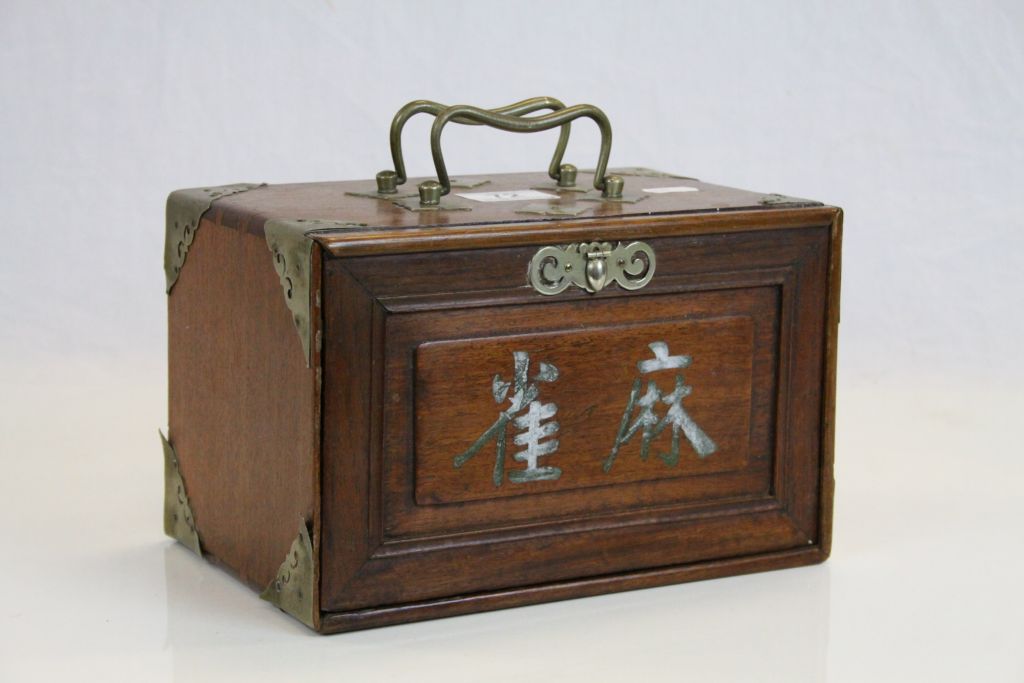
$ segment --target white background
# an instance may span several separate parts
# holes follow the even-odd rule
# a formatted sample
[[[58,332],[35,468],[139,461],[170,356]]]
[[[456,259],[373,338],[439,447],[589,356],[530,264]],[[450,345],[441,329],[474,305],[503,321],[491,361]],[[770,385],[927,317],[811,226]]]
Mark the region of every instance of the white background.
[[[1024,4],[1013,2],[410,2],[3,2],[0,17],[0,545],[0,680],[137,679],[481,680],[1024,681],[1024,515],[1020,512],[1024,236]],[[387,126],[397,107],[416,98],[493,107],[537,94],[600,105],[615,126],[612,165],[644,165],[750,189],[816,198],[846,209],[836,474],[838,481],[834,556],[825,566],[664,588],[324,638],[312,637],[229,578],[161,537],[162,462],[155,429],[166,421],[166,316],[162,266],[164,199],[171,189],[245,181],[273,183],[369,177],[388,165]],[[477,128],[451,129],[444,142],[453,173],[544,169],[555,133],[516,137]],[[405,144],[412,175],[430,174],[426,120],[411,122]],[[592,166],[598,135],[586,123],[575,126],[567,161]]]

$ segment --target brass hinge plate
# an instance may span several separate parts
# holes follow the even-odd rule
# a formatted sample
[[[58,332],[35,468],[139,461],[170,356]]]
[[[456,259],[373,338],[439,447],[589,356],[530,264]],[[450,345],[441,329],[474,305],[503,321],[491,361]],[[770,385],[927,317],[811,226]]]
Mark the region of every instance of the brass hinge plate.
[[[586,205],[582,206],[571,203],[567,203],[563,204],[557,201],[553,201],[542,203],[530,203],[514,211],[518,214],[526,214],[552,216],[577,216],[587,211],[591,210],[592,206]]]
[[[584,195],[577,198],[578,201],[589,202],[617,203],[620,204],[634,204],[643,201],[649,196],[641,192],[627,192],[615,197],[604,197],[601,193],[591,191]]]
[[[814,206],[823,206],[822,202],[807,199],[797,198],[775,193],[761,196],[759,204],[763,206],[809,207]]]
[[[471,211],[472,207],[457,203],[459,200],[450,197],[441,200],[440,204],[430,205],[423,205],[417,195],[413,197],[395,199],[392,203],[396,206],[415,212],[444,211]]]
[[[608,169],[607,173],[621,176],[632,177],[641,177],[664,178],[691,180],[699,180],[695,178],[669,173],[643,167],[619,167]],[[594,169],[588,169],[586,172],[592,173]]]

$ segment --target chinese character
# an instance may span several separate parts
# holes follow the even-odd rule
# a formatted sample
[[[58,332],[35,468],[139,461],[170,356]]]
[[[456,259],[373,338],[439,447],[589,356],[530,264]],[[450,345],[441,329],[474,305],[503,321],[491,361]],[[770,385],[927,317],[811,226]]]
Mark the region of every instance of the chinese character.
[[[680,433],[684,434],[700,458],[706,458],[718,449],[713,440],[695,423],[682,406],[682,400],[692,393],[692,387],[685,385],[683,377],[679,371],[689,366],[692,360],[691,356],[685,355],[670,356],[667,343],[655,342],[648,345],[656,357],[637,363],[641,375],[667,370],[676,370],[674,390],[669,394],[663,394],[653,379],[648,381],[646,391],[641,395],[643,380],[638,376],[634,382],[625,412],[622,418],[614,446],[603,464],[603,471],[609,472],[621,448],[639,431],[643,432],[639,456],[645,461],[649,454],[651,441],[656,438],[670,425],[672,429],[671,449],[669,453],[658,453],[659,458],[670,466],[676,466],[679,461]],[[655,411],[660,401],[669,407],[665,415],[660,420]],[[637,416],[631,422],[635,411]]]
[[[528,352],[513,352],[514,360],[514,376],[512,382],[504,381],[499,374],[492,379],[492,394],[496,404],[500,406],[507,398],[511,406],[500,413],[496,421],[464,452],[454,458],[454,467],[458,468],[474,456],[491,440],[496,441],[496,458],[493,474],[494,486],[501,486],[503,481],[506,443],[506,428],[511,421],[520,432],[514,436],[514,444],[526,448],[514,455],[515,460],[526,463],[526,469],[509,471],[509,480],[515,483],[558,479],[561,475],[560,468],[549,466],[537,466],[538,458],[550,455],[556,451],[559,443],[557,439],[542,440],[548,437],[558,435],[559,423],[551,419],[557,412],[557,404],[538,401],[540,390],[537,382],[552,383],[558,379],[559,371],[554,365],[540,361],[538,373],[529,381],[530,356]],[[514,390],[509,397],[510,388]]]

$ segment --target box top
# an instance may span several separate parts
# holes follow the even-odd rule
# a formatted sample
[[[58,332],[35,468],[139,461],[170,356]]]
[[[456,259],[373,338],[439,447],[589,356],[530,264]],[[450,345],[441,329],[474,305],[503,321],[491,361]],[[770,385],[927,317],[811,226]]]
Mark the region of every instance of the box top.
[[[412,178],[393,196],[378,196],[374,180],[268,185],[218,199],[214,205],[217,220],[224,226],[262,234],[264,224],[270,220],[307,222],[311,237],[354,232],[358,233],[490,224],[535,224],[539,222],[680,214],[697,214],[747,210],[774,210],[821,206],[821,202],[767,193],[749,191],[701,182],[696,179],[642,168],[620,168],[608,170],[625,178],[624,201],[603,200],[592,185],[593,173],[580,171],[575,191],[560,189],[545,173],[523,173],[459,176],[454,180],[451,194],[443,198],[440,209],[421,209],[416,193],[417,179]]]

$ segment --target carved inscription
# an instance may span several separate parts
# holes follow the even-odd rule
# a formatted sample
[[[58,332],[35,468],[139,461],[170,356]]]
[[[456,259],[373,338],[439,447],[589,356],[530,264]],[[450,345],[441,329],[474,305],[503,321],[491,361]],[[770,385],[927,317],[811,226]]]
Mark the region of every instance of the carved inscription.
[[[418,504],[427,506],[462,501],[537,495],[577,489],[614,487],[645,482],[644,495],[684,496],[701,487],[739,487],[739,476],[752,488],[772,450],[768,421],[751,422],[751,402],[767,403],[771,386],[771,328],[742,315],[711,319],[646,323],[490,337],[430,341],[415,345],[411,378],[400,366],[392,366],[389,421],[399,420],[406,409],[414,422],[412,474]],[[397,437],[386,443],[397,464],[409,441]],[[558,468],[558,478],[541,478],[538,469]],[[403,405],[398,399],[408,386],[415,402]],[[423,324],[410,318],[409,326]]]
[[[558,446],[557,434],[560,425],[553,419],[559,407],[553,402],[545,403],[539,400],[540,388],[538,383],[554,383],[558,378],[558,368],[551,364],[540,361],[536,374],[530,377],[530,353],[516,350],[513,355],[514,359],[513,380],[507,382],[499,375],[494,376],[491,389],[494,400],[500,406],[507,400],[510,405],[500,413],[494,423],[465,451],[454,458],[454,467],[459,468],[476,455],[492,440],[496,444],[496,455],[492,479],[496,487],[502,485],[504,476],[507,428],[510,421],[519,432],[514,438],[514,445],[526,447],[514,455],[515,460],[527,463],[526,469],[512,470],[508,475],[510,482],[517,483],[558,479],[562,472],[560,468],[552,466],[538,466],[538,459],[556,453]]]
[[[651,442],[661,434],[667,427],[671,426],[671,450],[667,453],[658,453],[659,458],[669,466],[678,466],[680,455],[680,433],[685,436],[700,458],[704,458],[714,453],[718,449],[713,440],[696,424],[683,407],[683,399],[692,394],[692,387],[685,385],[681,370],[690,366],[692,359],[689,355],[669,355],[668,344],[659,341],[648,344],[655,357],[637,363],[640,375],[635,380],[620,424],[615,443],[603,464],[604,471],[608,472],[612,467],[621,447],[630,441],[638,431],[642,432],[640,456],[643,461],[648,458]],[[643,376],[663,371],[675,371],[674,390],[667,395],[662,392],[654,379],[648,379],[646,391],[641,395]],[[659,402],[669,406],[664,416],[659,419],[657,412]]]
[[[492,477],[495,486],[500,488],[504,479],[507,429],[510,423],[519,431],[514,438],[514,445],[526,447],[514,455],[515,460],[526,463],[526,468],[509,472],[508,477],[513,484],[559,479],[563,472],[560,467],[538,465],[538,459],[555,453],[558,448],[559,423],[553,419],[558,411],[557,403],[540,401],[540,383],[554,383],[559,377],[558,368],[549,362],[540,362],[536,374],[530,375],[530,352],[514,351],[513,380],[507,381],[497,374],[493,377],[491,390],[495,403],[501,406],[508,400],[509,405],[483,433],[464,451],[453,458],[454,468],[460,468],[491,442],[495,442],[495,462]],[[670,427],[671,443],[668,453],[659,452],[658,456],[667,466],[677,466],[680,459],[681,435],[685,437],[701,459],[717,451],[716,444],[691,417],[683,406],[683,399],[692,393],[693,387],[686,385],[681,371],[691,365],[693,358],[688,355],[670,355],[668,344],[660,340],[648,344],[655,358],[637,361],[639,374],[634,381],[613,445],[602,466],[605,473],[610,471],[621,448],[630,442],[637,433],[641,433],[640,459],[647,460],[652,442]],[[648,379],[643,391],[644,376],[674,372],[674,390],[664,394],[653,377]],[[662,403],[666,408],[664,416],[657,414]]]

